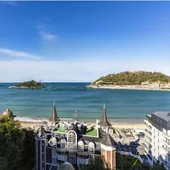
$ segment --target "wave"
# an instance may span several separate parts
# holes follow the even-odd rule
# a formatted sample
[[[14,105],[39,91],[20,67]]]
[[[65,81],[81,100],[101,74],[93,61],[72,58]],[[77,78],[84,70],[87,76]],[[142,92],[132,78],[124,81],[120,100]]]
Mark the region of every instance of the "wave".
[[[14,120],[15,120],[23,122],[40,122],[47,121],[47,119],[41,118],[43,119],[38,118],[24,117],[15,117]]]
[[[48,121],[48,119],[44,118],[38,118],[24,117],[16,117],[13,119],[18,121],[25,122],[37,122],[42,123],[40,122]],[[62,118],[59,120],[64,121],[70,121],[74,119],[70,118]]]

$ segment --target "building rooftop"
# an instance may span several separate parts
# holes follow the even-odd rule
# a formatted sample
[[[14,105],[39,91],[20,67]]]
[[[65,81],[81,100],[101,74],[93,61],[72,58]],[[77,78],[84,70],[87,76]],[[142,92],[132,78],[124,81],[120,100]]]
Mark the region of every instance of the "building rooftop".
[[[89,127],[86,131],[85,135],[92,136],[96,137],[95,136],[97,137],[97,130],[95,129],[89,129]]]
[[[151,114],[155,115],[160,118],[166,121],[170,121],[170,110],[169,112],[167,111],[156,111]],[[152,118],[152,115],[151,116]]]
[[[55,103],[53,104],[52,113],[49,119],[50,122],[58,123],[60,120],[57,114],[56,107]]]
[[[170,112],[166,111],[156,111],[150,114],[152,115],[150,116],[147,115],[148,118],[151,123],[157,128],[161,130],[162,128],[168,130],[170,130]]]
[[[98,133],[97,135],[97,130],[93,128],[87,128],[85,133],[81,135],[93,136],[91,137],[97,137]],[[58,133],[67,133],[68,129],[67,131],[64,127],[57,127],[54,131]],[[71,128],[71,130],[72,130],[72,129]],[[73,130],[74,130],[74,129],[73,128]],[[81,133],[80,132],[80,134],[81,134]]]
[[[109,134],[106,134],[102,140],[101,142],[103,145],[111,147],[115,147],[116,142],[114,140]]]
[[[66,130],[62,127],[58,127],[60,128],[56,128],[55,131],[59,133],[66,133]]]
[[[38,137],[44,137],[46,133],[45,132],[44,127],[42,125],[38,128],[37,133]]]
[[[110,122],[107,120],[106,108],[104,104],[103,109],[102,116],[100,122],[98,124],[101,126],[111,126]]]

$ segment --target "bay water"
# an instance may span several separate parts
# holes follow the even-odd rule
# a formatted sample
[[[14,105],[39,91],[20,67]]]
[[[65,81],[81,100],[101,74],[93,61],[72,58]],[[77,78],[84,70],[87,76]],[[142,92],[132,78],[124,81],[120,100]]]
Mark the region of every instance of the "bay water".
[[[100,119],[102,111],[103,105],[105,102],[106,106],[108,119],[113,122],[131,122],[143,122],[145,116],[153,111],[170,111],[170,91],[129,90],[122,90],[100,89],[96,89],[86,88],[86,84],[87,85],[91,83],[43,83],[48,86],[44,89],[21,89],[7,88],[17,83],[0,83],[0,112],[4,111],[7,108],[11,109],[16,116],[22,120],[31,119],[35,120],[48,119],[51,114],[53,102],[55,101],[58,115],[61,119],[72,119],[76,118],[85,121],[90,121],[94,122],[96,119]]]

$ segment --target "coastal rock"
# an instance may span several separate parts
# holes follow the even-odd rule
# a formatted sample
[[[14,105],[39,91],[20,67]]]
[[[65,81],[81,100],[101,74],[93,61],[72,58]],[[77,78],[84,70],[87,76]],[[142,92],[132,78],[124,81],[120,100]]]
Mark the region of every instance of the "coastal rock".
[[[37,82],[33,80],[31,81],[23,82],[15,85],[13,86],[8,87],[11,88],[33,88],[31,89],[36,88],[43,88],[46,86],[40,83],[41,82]]]

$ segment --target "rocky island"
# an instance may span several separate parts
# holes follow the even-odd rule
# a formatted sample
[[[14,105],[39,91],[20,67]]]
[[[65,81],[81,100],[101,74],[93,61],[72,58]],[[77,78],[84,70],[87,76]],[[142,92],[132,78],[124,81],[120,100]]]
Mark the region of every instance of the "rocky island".
[[[122,72],[115,74],[110,74],[106,76],[104,76],[98,79],[91,84],[86,87],[91,88],[95,88],[114,89],[123,89],[150,90],[163,90],[170,91],[170,76],[168,76],[162,73],[158,72],[153,72],[139,71],[133,72],[125,71],[127,72]]]
[[[33,88],[31,89],[36,88],[43,88],[46,86],[44,85],[39,82],[37,82],[33,80],[25,82],[24,82],[17,84],[13,86],[8,87],[11,88]]]

